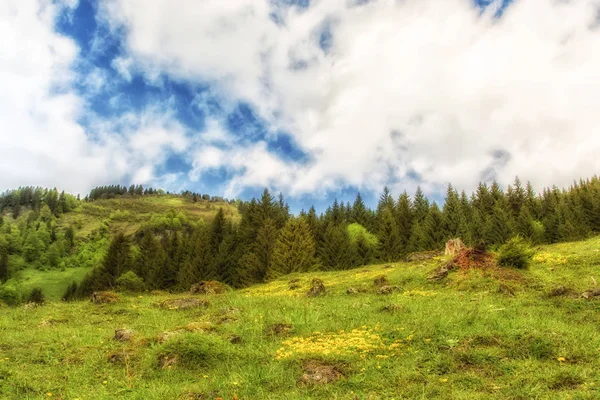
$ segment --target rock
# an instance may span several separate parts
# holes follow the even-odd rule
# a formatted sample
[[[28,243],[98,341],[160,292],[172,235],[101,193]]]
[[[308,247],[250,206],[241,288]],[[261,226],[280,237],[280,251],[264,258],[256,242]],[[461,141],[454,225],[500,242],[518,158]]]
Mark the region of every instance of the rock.
[[[114,364],[116,364],[123,365],[128,363],[130,358],[134,357],[134,353],[126,351],[117,351],[119,352],[115,352],[108,355],[108,361]]]
[[[119,341],[122,342],[130,341],[133,337],[135,333],[135,331],[130,329],[117,329],[119,330],[115,330],[115,334],[113,340]]]
[[[281,336],[286,335],[295,328],[294,327],[294,326],[290,324],[286,324],[278,323],[279,324],[274,324],[268,327],[267,330],[267,334],[271,336]]]
[[[568,293],[569,291],[566,287],[561,285],[554,288],[549,292],[549,296],[553,297],[562,296]]]
[[[202,282],[192,285],[190,289],[190,294],[206,294],[211,295],[224,293],[227,289],[227,286],[219,282],[215,281],[202,281]]]
[[[326,294],[326,290],[322,280],[316,278],[312,280],[312,285],[307,294],[308,297],[314,297]]]
[[[348,288],[346,292],[348,293],[346,294],[354,295],[352,294],[357,294],[360,292],[355,288],[352,287]]]
[[[400,305],[395,304],[391,304],[383,307],[379,310],[382,312],[394,313],[397,312],[404,310],[404,307]]]
[[[181,310],[197,308],[201,307],[205,307],[209,305],[208,300],[190,297],[188,298],[183,298],[171,299],[163,301],[159,303],[159,307],[171,310]]]
[[[100,291],[98,292],[93,292],[90,301],[95,304],[107,304],[119,302],[120,298],[116,293],[107,291]]]
[[[378,292],[385,295],[390,294],[395,292],[400,291],[400,287],[396,286],[386,285],[384,285],[378,288]]]
[[[442,266],[434,271],[428,276],[427,280],[438,281],[444,279],[449,274],[449,270],[445,267],[447,266]]]
[[[581,297],[585,298],[586,299],[594,298],[595,297],[600,296],[600,288],[594,288],[596,289],[587,290],[586,292],[582,293]]]
[[[417,261],[421,261],[428,260],[432,259],[437,256],[441,253],[437,251],[423,251],[425,252],[420,252],[412,253],[407,256],[407,260],[408,262]]]
[[[385,285],[389,285],[389,283],[386,276],[382,275],[380,276],[378,276],[374,281],[374,285],[378,287],[384,286]]]
[[[334,382],[344,377],[342,372],[338,366],[324,363],[317,360],[309,360],[304,363],[302,367],[304,373],[298,382],[310,385],[326,384]]]
[[[300,286],[298,283],[292,283],[291,285],[290,283],[289,290],[295,290],[301,287]]]
[[[161,367],[161,368],[165,369],[171,367],[175,365],[179,362],[179,357],[176,355],[169,354],[165,355],[160,355],[159,360]]]
[[[500,284],[498,288],[498,293],[509,296],[513,297],[515,294],[513,289],[505,284]]]
[[[237,335],[233,335],[228,338],[228,339],[231,344],[238,344],[242,343],[242,339],[241,336]]]

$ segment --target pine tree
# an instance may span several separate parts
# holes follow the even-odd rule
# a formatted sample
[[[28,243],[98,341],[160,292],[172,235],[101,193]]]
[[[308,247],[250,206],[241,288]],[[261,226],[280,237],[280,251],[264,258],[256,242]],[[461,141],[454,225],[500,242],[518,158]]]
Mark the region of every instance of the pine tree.
[[[361,233],[357,238],[355,244],[354,242],[356,259],[355,265],[357,266],[368,265],[372,263],[374,259],[374,254],[373,247],[367,240],[364,234]]]
[[[278,235],[278,231],[274,221],[268,217],[259,230],[250,252],[243,256],[240,262],[242,266],[246,271],[245,280],[249,280],[253,282],[264,282],[267,272],[271,267],[273,251],[275,246]]]
[[[212,247],[212,251],[213,255],[217,254],[221,243],[223,240],[225,234],[226,224],[226,220],[224,214],[222,206],[218,211],[213,220],[211,224],[211,232],[210,239]]]
[[[148,287],[152,289],[156,289],[161,287],[164,280],[164,275],[168,272],[164,271],[165,259],[166,258],[158,240],[155,237],[153,233],[148,231],[144,235],[139,245],[139,256],[136,260],[134,268],[134,272],[145,281]]]
[[[213,270],[218,281],[231,286],[238,286],[239,278],[238,276],[236,251],[237,245],[237,239],[235,234],[230,231],[224,238],[220,245],[219,250],[215,257]]]
[[[485,243],[491,245],[500,245],[504,243],[513,236],[510,222],[510,218],[504,207],[500,204],[498,204],[493,207],[491,215],[486,219],[485,226]]]
[[[358,223],[366,227],[369,223],[369,218],[367,209],[361,196],[359,191],[358,192],[351,211],[350,222]]]
[[[335,270],[341,270],[350,268],[352,266],[354,258],[351,241],[346,228],[344,225],[339,225],[329,224],[325,230],[321,249],[320,258],[324,268]]]
[[[408,252],[412,227],[412,220],[413,218],[411,208],[412,207],[408,193],[404,191],[397,201],[395,213],[396,219],[396,224],[399,241],[399,247],[398,251],[402,256]]]
[[[381,211],[382,215],[379,219],[379,224],[377,234],[379,245],[378,249],[381,259],[385,262],[390,262],[398,260],[401,249],[401,244],[395,219],[393,213],[393,208],[386,207]]]
[[[458,194],[449,183],[447,191],[445,202],[443,209],[443,237],[447,239],[454,238],[460,238],[464,240],[468,232],[468,228],[466,218],[463,212],[463,208],[460,201]]]
[[[417,232],[417,240],[418,246],[421,251],[438,249],[442,246],[444,238],[443,233],[443,216],[439,208],[436,203],[433,203],[426,217]]]
[[[186,289],[199,282],[216,278],[215,274],[212,269],[214,264],[213,259],[212,246],[210,241],[210,237],[208,229],[201,227],[196,230],[190,242],[192,249],[190,256],[184,261],[183,265],[178,274],[178,283],[180,287]]]
[[[412,213],[413,217],[413,223],[422,223],[426,217],[429,211],[429,202],[420,187],[418,187],[414,197]]]
[[[308,272],[316,269],[318,265],[318,261],[316,255],[316,245],[308,224],[303,218],[293,218],[288,221],[283,229],[280,233],[273,251],[272,262],[267,272],[267,278],[272,279],[279,276],[295,272]]]
[[[113,289],[116,288],[116,281],[119,276],[130,269],[131,265],[130,250],[130,243],[124,235],[123,233],[118,233],[113,239],[110,244],[106,255],[102,263],[100,274],[100,283],[101,287]]]

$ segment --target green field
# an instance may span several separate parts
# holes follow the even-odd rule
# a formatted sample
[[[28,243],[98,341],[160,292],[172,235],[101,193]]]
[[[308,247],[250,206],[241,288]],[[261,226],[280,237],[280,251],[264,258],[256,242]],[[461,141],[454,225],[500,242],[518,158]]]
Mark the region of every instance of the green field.
[[[339,272],[323,272],[286,276],[274,282],[224,294],[193,296],[207,301],[208,305],[188,310],[157,307],[160,302],[190,295],[148,294],[129,296],[123,294],[116,304],[97,305],[85,300],[72,303],[51,302],[38,308],[3,308],[0,313],[0,397],[10,399],[170,399],[412,399],[416,398],[465,399],[600,399],[600,300],[581,298],[581,293],[595,287],[600,275],[600,237],[585,241],[540,247],[529,270],[499,269],[456,271],[438,283],[427,280],[429,273],[446,260],[442,257],[428,261],[377,265]],[[327,294],[312,298],[305,296],[314,277],[323,280]],[[382,276],[398,289],[389,294],[380,294],[374,280]],[[133,340],[123,342],[112,340],[116,329],[134,329]],[[54,281],[41,273],[28,276],[50,292]],[[560,285],[566,291],[557,297],[550,293]],[[351,286],[357,293],[346,293]]]

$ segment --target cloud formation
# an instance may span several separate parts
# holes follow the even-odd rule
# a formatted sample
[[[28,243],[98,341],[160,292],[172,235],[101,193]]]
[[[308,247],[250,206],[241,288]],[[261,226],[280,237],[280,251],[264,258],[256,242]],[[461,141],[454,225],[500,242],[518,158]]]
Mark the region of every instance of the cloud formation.
[[[430,193],[440,193],[448,182],[470,191],[480,180],[496,179],[505,186],[517,175],[538,187],[570,184],[575,178],[591,176],[600,169],[600,120],[595,107],[600,103],[600,52],[599,0],[515,0],[499,15],[501,0],[481,7],[468,0],[375,0],[369,1],[315,0],[299,5],[289,1],[253,0],[153,1],[151,8],[145,0],[109,0],[100,3],[97,19],[122,39],[123,52],[111,61],[111,68],[127,83],[140,75],[150,84],[159,86],[165,77],[185,85],[207,85],[226,114],[241,103],[249,105],[261,121],[265,135],[249,141],[229,130],[223,113],[213,114],[202,99],[192,104],[208,117],[197,134],[184,127],[173,110],[157,105],[127,117],[137,120],[115,138],[108,133],[122,124],[112,120],[100,141],[90,139],[89,127],[77,125],[81,99],[70,93],[56,94],[55,87],[67,86],[77,51],[72,42],[52,32],[53,3],[48,1],[40,15],[11,0],[29,20],[20,22],[3,2],[0,15],[11,41],[18,44],[20,35],[36,48],[26,52],[2,48],[0,85],[17,99],[2,99],[1,123],[37,144],[7,151],[8,139],[4,134],[0,162],[4,171],[26,154],[38,154],[43,173],[27,170],[8,184],[64,182],[57,176],[77,164],[86,166],[69,173],[73,182],[129,177],[143,181],[171,182],[172,174],[163,178],[155,173],[162,150],[179,153],[192,165],[187,177],[191,186],[214,170],[226,170],[225,195],[234,196],[248,187],[268,186],[295,196],[324,193],[347,187],[378,191],[387,184],[397,191],[422,186]],[[301,161],[271,149],[268,141],[286,134],[305,156]],[[65,143],[61,157],[50,156],[58,166],[46,168],[43,149],[51,143]],[[98,70],[84,81],[91,91],[101,89],[103,76]],[[24,60],[30,63],[23,69],[16,67]]]

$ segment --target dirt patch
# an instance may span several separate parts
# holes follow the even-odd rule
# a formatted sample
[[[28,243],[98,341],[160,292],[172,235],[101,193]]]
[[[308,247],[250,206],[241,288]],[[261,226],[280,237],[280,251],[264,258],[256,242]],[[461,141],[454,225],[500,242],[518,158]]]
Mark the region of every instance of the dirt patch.
[[[215,281],[202,281],[202,282],[192,285],[190,289],[190,294],[204,294],[211,295],[224,293],[228,290],[227,286],[219,282]]]
[[[133,336],[135,335],[135,331],[130,329],[117,329],[113,338],[113,340],[122,342],[126,342],[132,340]]]
[[[496,263],[494,257],[491,253],[487,252],[485,248],[481,246],[477,246],[473,248],[465,248],[457,253],[453,259],[446,265],[447,269],[451,266],[464,270],[469,269],[484,269],[496,266]]]
[[[181,298],[166,300],[159,303],[159,307],[171,310],[182,310],[198,308],[202,307],[206,307],[210,304],[206,299],[193,298]]]
[[[186,332],[198,332],[196,333],[209,332],[215,329],[213,323],[207,322],[202,321],[200,322],[192,322],[184,326],[181,326],[171,330],[162,333],[158,335],[158,339],[159,343],[163,343]]]
[[[120,298],[116,293],[107,291],[101,291],[99,292],[93,292],[90,299],[92,303],[97,304],[107,304],[119,302]]]
[[[299,381],[300,384],[315,385],[320,385],[334,382],[344,377],[342,370],[338,365],[329,364],[318,360],[306,360],[302,366],[303,374]]]
[[[286,335],[294,329],[294,326],[290,324],[286,324],[278,323],[279,324],[274,324],[268,327],[266,331],[267,334],[271,336],[284,336]]]
[[[68,320],[66,319],[55,319],[51,317],[41,321],[39,325],[41,327],[53,326],[57,324],[64,323],[68,323]]]
[[[326,289],[322,280],[314,278],[311,283],[311,288],[308,290],[307,295],[309,297],[314,297],[327,294],[326,293]]]

